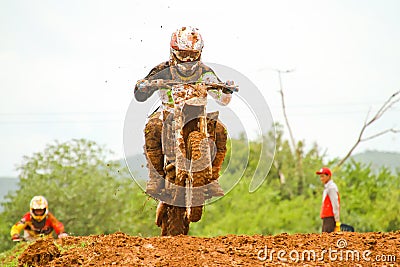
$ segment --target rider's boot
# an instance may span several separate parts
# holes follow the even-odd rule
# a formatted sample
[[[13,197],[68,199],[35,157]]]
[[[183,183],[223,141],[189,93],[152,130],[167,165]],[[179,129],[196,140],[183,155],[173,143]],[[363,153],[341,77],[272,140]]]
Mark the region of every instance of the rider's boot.
[[[217,154],[213,162],[212,173],[212,177],[208,186],[207,185],[208,190],[208,194],[211,196],[223,196],[224,192],[218,181],[220,174],[219,174],[223,160],[225,156],[225,152],[217,152]],[[222,159],[222,160],[219,159],[223,158]],[[218,160],[216,159],[219,158]]]
[[[167,207],[165,203],[161,201],[160,201],[157,207],[156,214],[156,218],[155,222],[158,227],[160,227],[162,225],[162,221],[166,215],[167,211]]]
[[[164,167],[164,156],[162,152],[161,136],[162,130],[162,122],[159,117],[160,113],[157,112],[150,117],[146,125],[145,130],[145,153],[147,161],[147,166],[149,170],[149,180],[146,186],[146,193],[153,196],[160,194],[162,189],[164,185],[164,180],[165,174],[163,169]]]
[[[220,185],[218,181],[220,171],[226,154],[226,147],[227,133],[225,128],[218,120],[215,127],[216,139],[216,147],[217,151],[214,159],[212,163],[212,177],[210,183],[208,187],[208,191],[210,196],[223,196],[224,192]]]
[[[161,149],[156,149],[158,150],[153,150],[151,151],[147,150],[146,153],[148,164],[147,164],[149,171],[149,179],[146,185],[146,193],[153,196],[161,193],[161,190],[164,186],[164,178],[165,174],[163,169],[164,163],[163,155]]]

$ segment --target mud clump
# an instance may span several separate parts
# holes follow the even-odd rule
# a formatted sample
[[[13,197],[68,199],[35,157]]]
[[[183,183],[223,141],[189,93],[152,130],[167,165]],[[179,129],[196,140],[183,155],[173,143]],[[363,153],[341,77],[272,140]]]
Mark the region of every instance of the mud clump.
[[[207,238],[180,235],[173,237],[153,237],[147,238],[132,236],[119,232],[109,235],[103,235],[76,237],[70,236],[62,240],[61,254],[53,240],[44,240],[33,243],[24,251],[19,260],[19,266],[180,266],[320,266],[400,266],[400,231],[388,233],[351,233],[347,232],[326,234],[288,234],[284,233],[274,236],[252,235],[230,235]]]
[[[53,261],[55,259],[60,256],[60,251],[58,247],[54,243],[54,239],[39,239],[28,246],[18,259],[18,266],[48,266],[49,262]]]

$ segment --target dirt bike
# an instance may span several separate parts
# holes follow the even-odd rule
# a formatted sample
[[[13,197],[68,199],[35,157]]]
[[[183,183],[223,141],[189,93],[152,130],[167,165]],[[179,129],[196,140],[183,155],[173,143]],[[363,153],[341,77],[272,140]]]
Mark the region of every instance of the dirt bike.
[[[355,232],[355,230],[353,226],[346,224],[341,224],[340,226],[340,230],[343,232]]]
[[[52,232],[46,234],[44,233],[40,233],[40,231],[36,231],[41,234],[38,234],[38,236],[34,237],[28,237],[28,238],[24,236],[20,236],[17,238],[13,238],[12,241],[16,243],[21,242],[32,242],[38,239],[45,238],[51,238],[53,237]],[[57,239],[61,239],[69,235],[67,234],[61,234],[57,236]]]
[[[37,239],[48,238],[49,238],[49,235],[47,235],[41,234],[34,238],[33,237],[31,238],[27,238],[23,236],[21,236],[18,238],[12,239],[12,241],[16,243],[23,242],[33,242],[37,240]]]
[[[164,185],[160,195],[160,202],[156,214],[156,223],[161,229],[161,235],[172,235],[187,234],[190,222],[196,222],[201,219],[204,205],[206,200],[212,197],[212,187],[216,181],[212,181],[212,163],[216,153],[215,142],[216,138],[215,129],[219,112],[206,113],[208,90],[231,93],[239,91],[237,86],[218,83],[209,84],[203,83],[182,83],[174,81],[164,81],[160,87],[169,87],[173,101],[173,109],[163,111],[162,145],[164,156],[164,166],[165,176]]]
[[[19,238],[12,239],[12,241],[16,243],[19,242],[27,242],[28,240],[23,237],[19,237]]]

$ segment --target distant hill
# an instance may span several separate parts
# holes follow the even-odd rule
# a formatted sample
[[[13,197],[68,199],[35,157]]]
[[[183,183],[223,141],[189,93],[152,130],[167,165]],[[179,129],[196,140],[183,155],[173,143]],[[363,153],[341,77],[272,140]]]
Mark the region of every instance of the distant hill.
[[[367,150],[367,151],[353,155],[351,158],[358,162],[360,162],[366,164],[371,164],[371,169],[374,170],[379,170],[380,168],[384,166],[391,170],[394,174],[396,171],[400,172],[400,153],[392,152],[387,152],[371,150]]]

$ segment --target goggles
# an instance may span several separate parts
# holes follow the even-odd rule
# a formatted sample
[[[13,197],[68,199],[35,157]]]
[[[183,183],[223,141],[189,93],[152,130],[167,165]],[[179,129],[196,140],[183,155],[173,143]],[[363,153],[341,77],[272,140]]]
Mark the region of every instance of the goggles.
[[[181,50],[177,50],[173,49],[172,51],[178,60],[182,62],[187,62],[194,61],[199,59],[201,54],[201,51],[195,51]]]
[[[33,209],[33,213],[38,216],[44,215],[46,210],[47,209]]]

